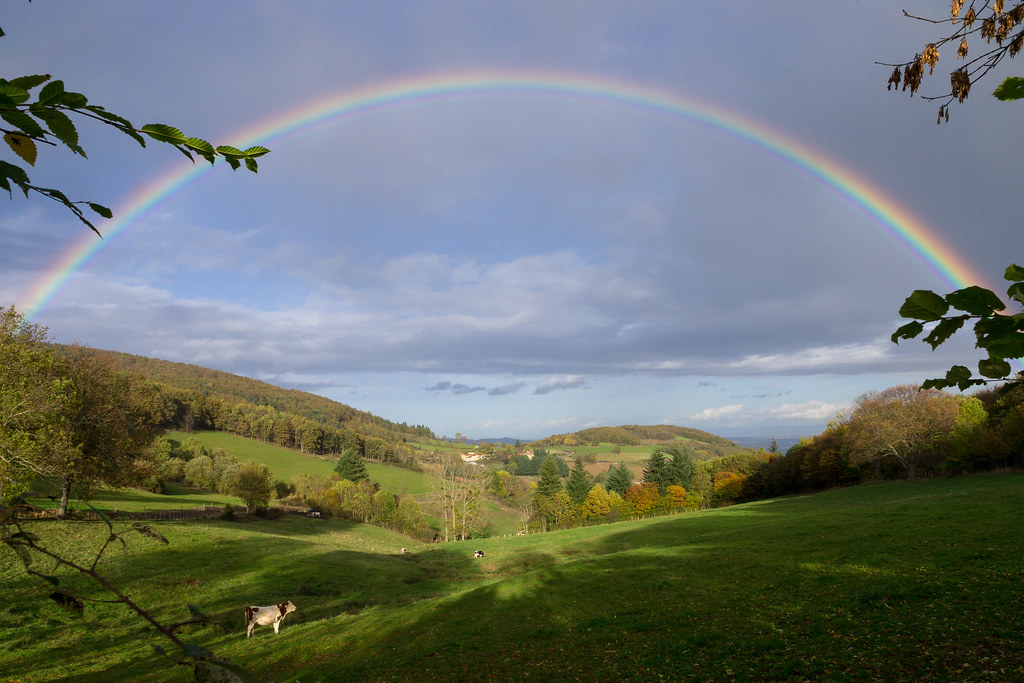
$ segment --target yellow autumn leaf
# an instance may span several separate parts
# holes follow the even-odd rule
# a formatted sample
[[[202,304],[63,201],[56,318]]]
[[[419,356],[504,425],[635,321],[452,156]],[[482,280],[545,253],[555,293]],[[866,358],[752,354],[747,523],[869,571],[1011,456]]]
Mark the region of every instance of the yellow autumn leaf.
[[[29,165],[34,166],[37,155],[37,149],[33,140],[28,136],[18,133],[6,133],[4,139],[10,148]]]

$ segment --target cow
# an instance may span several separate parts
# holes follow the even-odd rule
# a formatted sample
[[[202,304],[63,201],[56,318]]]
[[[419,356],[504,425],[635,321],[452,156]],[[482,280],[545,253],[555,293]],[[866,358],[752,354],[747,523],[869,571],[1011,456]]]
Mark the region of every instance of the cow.
[[[268,625],[273,624],[275,634],[278,634],[280,623],[287,614],[296,610],[296,606],[289,600],[284,603],[268,606],[248,606],[245,611],[245,617],[247,629],[247,638],[251,637],[251,635],[256,625]]]
[[[484,551],[480,550],[476,550],[473,554],[474,559],[475,558],[481,558],[485,556],[485,555]]]
[[[401,547],[401,554],[407,554],[408,551],[407,548],[403,547],[402,549]]]

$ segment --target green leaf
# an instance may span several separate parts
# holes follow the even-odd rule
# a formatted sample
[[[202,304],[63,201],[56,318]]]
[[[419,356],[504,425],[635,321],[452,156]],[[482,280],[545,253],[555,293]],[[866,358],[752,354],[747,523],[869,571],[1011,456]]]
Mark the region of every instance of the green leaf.
[[[9,178],[20,186],[27,185],[30,181],[28,175],[22,168],[0,160],[0,178]]]
[[[184,139],[184,144],[191,149],[201,153],[215,154],[215,149],[212,144],[205,140],[193,137]]]
[[[255,159],[249,158],[244,159],[246,166],[248,170],[254,173],[258,173],[258,165]]]
[[[29,99],[29,94],[28,90],[15,84],[5,80],[0,80],[0,95],[4,96],[15,104],[20,104]]]
[[[970,369],[965,366],[959,365],[955,365],[947,371],[945,380],[952,384],[957,384],[961,382],[970,380],[972,373]]]
[[[1017,282],[1024,281],[1024,268],[1015,264],[1012,264],[1007,267],[1004,273],[1004,279]]]
[[[940,319],[939,324],[922,340],[931,346],[933,350],[943,343],[964,325],[969,316],[965,315]]]
[[[891,341],[896,344],[898,344],[900,339],[912,339],[919,335],[924,330],[922,323],[918,321],[913,321],[902,326],[895,331],[891,337]]]
[[[248,147],[243,153],[246,156],[250,158],[254,158],[265,155],[271,151],[265,147],[259,146]]]
[[[997,99],[1004,101],[1012,101],[1024,98],[1024,78],[1010,76],[1006,78],[992,93]]]
[[[86,106],[88,101],[84,94],[73,92],[64,92],[56,99],[55,104],[70,108],[82,108]]]
[[[990,337],[985,339],[985,344],[978,343],[979,347],[986,349],[991,357],[996,357],[1006,359],[1014,359],[1024,357],[1024,335],[1018,332],[1016,332],[997,337]]]
[[[219,146],[215,149],[217,153],[226,158],[231,157],[242,158],[247,155],[233,146]]]
[[[21,133],[8,133],[4,135],[4,140],[14,152],[31,166],[34,166],[37,156],[37,147],[31,137]]]
[[[225,161],[230,165],[233,170],[237,170],[241,165],[238,159],[233,157],[225,157]]]
[[[77,147],[79,138],[77,130],[71,119],[61,111],[56,109],[44,109],[39,111],[33,111],[34,115],[44,121],[49,129],[56,137],[69,146]]]
[[[182,144],[187,140],[186,136],[179,130],[171,126],[160,124],[147,124],[141,128],[141,132],[158,141],[176,144]]]
[[[39,92],[36,104],[43,106],[49,106],[57,104],[64,92],[64,83],[60,80],[49,81]]]
[[[10,548],[16,552],[26,568],[27,568],[33,563],[33,558],[29,549],[22,541],[14,542],[4,539],[4,541]]]
[[[949,306],[942,297],[929,290],[915,290],[905,301],[899,310],[900,316],[926,322],[938,320],[948,311]]]
[[[1001,358],[991,358],[981,360],[978,365],[979,373],[983,376],[992,379],[1001,379],[1011,375],[1011,367],[1009,363]]]
[[[26,90],[30,90],[48,81],[52,77],[48,74],[43,75],[34,75],[15,78],[10,80],[10,83]]]
[[[88,205],[94,212],[107,219],[111,219],[113,215],[110,209],[102,205],[95,203],[89,202]]]
[[[0,111],[0,118],[10,124],[19,128],[22,132],[35,137],[45,137],[46,134],[42,127],[30,116],[21,110],[2,108]]]
[[[945,300],[949,305],[973,315],[986,316],[1004,309],[1005,305],[996,294],[990,290],[977,286],[969,286],[969,287],[957,290],[947,295]]]
[[[1024,282],[1014,282],[1007,290],[1007,295],[1019,303],[1024,304]]]

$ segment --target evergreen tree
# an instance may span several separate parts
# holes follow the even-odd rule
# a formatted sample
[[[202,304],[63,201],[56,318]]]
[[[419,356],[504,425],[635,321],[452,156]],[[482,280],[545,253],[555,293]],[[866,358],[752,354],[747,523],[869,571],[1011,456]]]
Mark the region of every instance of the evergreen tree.
[[[536,492],[538,495],[551,496],[559,491],[563,490],[563,483],[555,456],[548,455],[543,461],[540,466],[539,473],[540,479],[537,485]]]
[[[643,471],[643,479],[645,483],[652,483],[658,486],[659,492],[664,492],[665,487],[671,483],[669,480],[669,465],[661,448],[656,448],[645,462],[645,467]]]
[[[633,476],[631,471],[620,462],[618,467],[611,465],[607,474],[606,486],[608,491],[617,493],[619,496],[623,496],[633,482]]]
[[[696,471],[696,464],[690,450],[682,448],[670,449],[671,460],[668,465],[669,475],[667,485],[678,485],[688,490],[691,488]]]
[[[356,483],[369,477],[365,464],[362,458],[354,449],[348,448],[343,451],[336,464],[334,470],[341,478]]]
[[[574,505],[580,505],[585,502],[592,485],[592,477],[588,474],[584,468],[582,459],[578,454],[574,460],[574,465],[569,475],[568,481],[566,485],[566,489]]]

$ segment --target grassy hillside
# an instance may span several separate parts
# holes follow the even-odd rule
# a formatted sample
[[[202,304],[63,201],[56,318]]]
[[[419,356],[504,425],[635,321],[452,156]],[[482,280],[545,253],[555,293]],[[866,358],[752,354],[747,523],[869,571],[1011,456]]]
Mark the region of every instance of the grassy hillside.
[[[1019,680],[1024,677],[1024,539],[1020,523],[1024,500],[1024,473],[864,486],[683,515],[529,536],[417,547],[407,556],[396,551],[412,544],[407,538],[362,525],[295,517],[247,523],[161,523],[156,527],[171,540],[167,547],[138,538],[127,555],[112,552],[101,564],[110,577],[166,621],[188,618],[184,605],[195,602],[228,625],[228,633],[197,631],[188,638],[278,681],[369,680],[841,680]],[[188,680],[188,671],[171,668],[152,653],[153,633],[116,605],[89,605],[84,620],[58,611],[9,550],[0,547],[0,582],[8,587],[0,608],[0,681]],[[246,641],[241,611],[246,603],[267,604],[289,598],[299,606],[276,637],[267,626]],[[100,524],[41,522],[32,530],[79,555],[102,539]],[[477,547],[487,552],[481,561],[470,556]]]
[[[279,481],[289,482],[299,474],[315,474],[329,476],[333,471],[336,460],[327,460],[223,432],[205,431],[195,433],[169,432],[167,436],[181,443],[191,438],[197,438],[207,449],[220,448],[242,462],[254,461],[268,466]],[[366,466],[371,479],[395,493],[423,494],[430,492],[429,478],[424,474],[407,469],[367,462]]]

